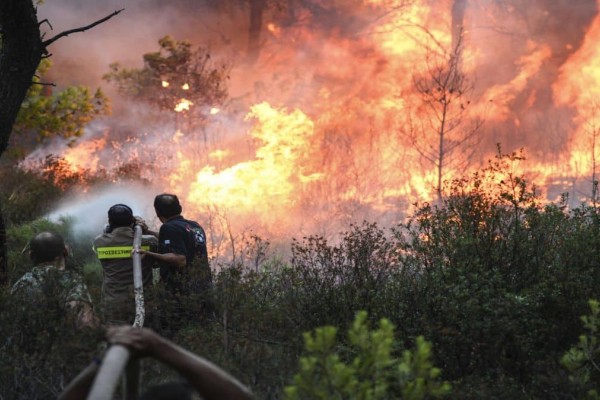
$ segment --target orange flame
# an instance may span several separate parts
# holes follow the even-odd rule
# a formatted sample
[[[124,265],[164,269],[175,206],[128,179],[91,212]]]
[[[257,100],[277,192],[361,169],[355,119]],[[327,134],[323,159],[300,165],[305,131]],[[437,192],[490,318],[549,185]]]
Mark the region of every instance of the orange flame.
[[[529,42],[527,46],[531,49],[531,53],[523,56],[516,63],[521,67],[517,75],[509,83],[496,85],[488,89],[482,98],[489,100],[486,102],[482,102],[479,108],[479,112],[490,120],[503,121],[509,118],[512,113],[510,109],[510,105],[515,98],[526,86],[529,80],[538,73],[543,63],[549,59],[551,55],[551,49],[547,46]],[[519,123],[516,119],[515,123],[518,127]]]
[[[387,221],[399,221],[413,202],[432,200],[439,161],[417,148],[408,133],[411,129],[434,139],[439,132],[439,113],[424,104],[422,94],[415,87],[415,77],[425,77],[439,61],[446,63],[455,39],[451,27],[454,1],[364,0],[360,2],[317,2],[337,18],[318,15],[311,9],[298,10],[300,24],[268,23],[257,62],[231,70],[231,101],[220,108],[196,104],[215,118],[196,133],[191,125],[176,132],[165,132],[162,140],[156,140],[158,151],[144,151],[140,142],[140,154],[167,154],[166,173],[149,177],[155,185],[179,193],[190,216],[199,215],[216,207],[231,214],[237,224],[252,215],[269,227],[290,224],[294,217],[299,224],[317,221],[311,228],[324,230],[335,222],[374,217]],[[532,28],[515,7],[500,8],[496,2],[470,2],[464,18],[462,63],[459,71],[471,79],[475,89],[462,121],[445,138],[451,146],[460,142],[462,131],[479,119],[486,121],[471,169],[494,156],[496,141],[508,152],[525,142],[527,160],[515,166],[515,174],[522,170],[543,186],[562,188],[573,183],[572,176],[589,177],[595,169],[595,153],[600,137],[600,101],[591,95],[600,90],[600,51],[596,44],[600,38],[600,18],[595,19],[581,44],[574,41],[555,46],[560,37],[522,33]],[[97,168],[100,146],[64,152],[70,162]],[[445,180],[469,173],[466,155],[472,149],[459,147],[458,156],[464,164],[443,163]],[[182,97],[173,109],[178,112],[189,111],[194,104]],[[552,87],[553,103],[543,109],[544,89]],[[563,116],[560,127],[542,125],[557,115]],[[544,145],[554,139],[556,151],[547,154]],[[566,61],[549,69],[562,55]],[[534,146],[525,139],[538,135]],[[433,149],[440,140],[428,142]],[[348,21],[335,20],[347,15]],[[186,82],[180,89],[190,90]],[[244,121],[240,118],[249,109]]]
[[[68,148],[62,155],[62,156],[69,164],[74,172],[79,170],[86,169],[93,173],[98,172],[99,161],[99,157],[95,154],[106,147],[107,140],[106,136],[101,138],[95,139],[83,142],[75,147]]]
[[[250,134],[260,145],[256,152],[256,160],[242,162],[218,172],[211,166],[206,166],[199,171],[187,197],[187,204],[193,204],[196,209],[217,203],[221,208],[234,210],[238,213],[257,213],[268,218],[273,218],[272,211],[276,209],[283,209],[294,205],[297,185],[320,179],[322,174],[303,170],[297,163],[310,149],[309,139],[314,135],[314,124],[307,115],[298,110],[288,111],[284,109],[278,110],[265,102],[252,107],[246,118],[257,121]]]

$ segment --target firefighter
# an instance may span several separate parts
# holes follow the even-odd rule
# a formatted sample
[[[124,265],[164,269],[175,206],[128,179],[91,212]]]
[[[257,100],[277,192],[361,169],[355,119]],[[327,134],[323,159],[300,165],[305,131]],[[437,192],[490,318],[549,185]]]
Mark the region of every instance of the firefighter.
[[[208,259],[205,230],[195,221],[186,219],[181,215],[182,209],[177,196],[173,194],[164,193],[156,196],[154,202],[154,206],[157,216],[162,224],[157,235],[159,243],[159,252],[145,251],[140,252],[145,256],[155,259],[160,263],[160,272],[161,280],[173,291],[185,292],[190,289],[199,290],[206,289],[211,286],[212,280]],[[182,283],[190,283],[191,272],[198,274],[192,277],[193,283],[187,287]]]
[[[132,209],[124,204],[114,204],[108,211],[108,223],[103,233],[95,238],[93,242],[93,247],[102,266],[103,276],[101,299],[101,303],[105,320],[109,325],[124,324],[131,324],[135,316],[135,307],[132,252],[133,246],[135,224],[140,224],[144,232],[148,230],[141,218],[134,217]],[[142,260],[142,276],[144,288],[149,289],[152,284],[152,269],[154,264],[152,258]],[[142,235],[142,250],[156,250],[158,243],[156,238],[152,235]],[[145,303],[149,303],[148,299],[149,291],[145,290]]]
[[[211,318],[214,313],[214,303],[212,299],[212,277],[208,259],[205,230],[195,221],[186,219],[181,215],[182,208],[176,195],[166,193],[155,196],[154,205],[157,216],[162,223],[158,234],[159,252],[141,250],[143,259],[150,258],[156,260],[160,265],[160,273],[163,290],[161,299],[156,302],[161,304],[157,309],[157,317],[160,333],[170,337],[187,323],[203,323],[204,318]]]

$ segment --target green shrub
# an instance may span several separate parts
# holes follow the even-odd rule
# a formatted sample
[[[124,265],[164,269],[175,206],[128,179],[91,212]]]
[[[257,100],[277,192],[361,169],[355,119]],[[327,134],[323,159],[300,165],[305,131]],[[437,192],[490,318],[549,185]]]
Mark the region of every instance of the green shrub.
[[[408,222],[394,230],[400,245],[403,267],[419,271],[413,283],[413,309],[409,313],[420,317],[410,319],[412,331],[426,336],[436,347],[436,363],[442,367],[448,379],[456,382],[455,391],[462,398],[476,390],[464,382],[505,381],[519,388],[523,398],[564,398],[568,393],[567,382],[557,362],[567,343],[572,343],[576,336],[578,322],[575,316],[580,315],[587,299],[600,291],[600,270],[598,266],[599,243],[598,216],[595,208],[584,205],[568,213],[565,203],[542,205],[535,188],[522,177],[514,175],[512,165],[523,158],[518,154],[500,155],[494,162],[472,176],[450,182],[447,196],[441,206],[419,205]],[[488,386],[489,390],[483,397],[504,398],[504,388]]]
[[[587,333],[579,337],[579,342],[565,353],[561,360],[562,364],[570,373],[569,377],[581,393],[581,398],[594,399],[600,399],[600,367],[598,363],[600,362],[600,303],[596,300],[589,300],[590,314],[582,316],[581,320]]]
[[[450,392],[450,384],[439,380],[440,370],[434,367],[430,360],[432,346],[421,337],[417,337],[414,350],[405,350],[399,358],[394,355],[395,345],[393,325],[386,319],[380,320],[378,329],[371,331],[367,323],[367,313],[363,311],[358,313],[348,333],[348,346],[339,348],[336,341],[337,328],[330,326],[318,328],[313,332],[304,335],[307,354],[300,359],[300,370],[294,377],[294,384],[285,389],[286,399],[355,399],[359,400],[392,398],[416,400],[442,397]]]

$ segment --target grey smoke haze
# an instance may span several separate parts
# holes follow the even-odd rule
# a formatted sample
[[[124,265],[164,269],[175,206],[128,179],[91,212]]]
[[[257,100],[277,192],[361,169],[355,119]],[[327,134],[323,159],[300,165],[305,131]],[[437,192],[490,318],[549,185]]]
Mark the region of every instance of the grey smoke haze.
[[[92,235],[101,233],[107,221],[107,211],[114,204],[125,204],[132,208],[134,215],[143,217],[150,227],[156,229],[160,226],[153,209],[154,196],[159,193],[158,189],[136,184],[130,184],[125,186],[98,188],[93,189],[88,192],[73,193],[62,201],[53,212],[46,216],[49,220],[57,222],[62,218],[69,218],[73,220],[75,232],[87,235]]]
[[[64,30],[85,25],[118,9],[125,8],[124,12],[109,21],[86,32],[73,34],[51,45],[55,66],[50,77],[60,87],[75,84],[84,84],[94,87],[101,86],[117,101],[113,88],[101,79],[112,62],[118,61],[127,66],[140,66],[142,53],[157,50],[157,39],[169,34],[178,39],[189,39],[196,45],[209,45],[213,55],[235,58],[243,53],[247,44],[247,9],[231,7],[217,11],[218,7],[208,7],[207,1],[185,1],[111,0],[99,2],[95,0],[51,0],[39,7],[39,18],[49,20],[54,29],[50,32],[47,24],[42,25],[48,37]],[[545,72],[551,75],[581,43],[584,33],[596,14],[597,5],[595,0],[548,0],[483,2],[456,0],[466,3],[465,20],[472,42],[484,44],[480,48],[487,60],[486,70],[480,71],[478,79],[482,86],[508,79],[514,71],[515,63],[523,52],[529,39],[549,45],[554,53]],[[369,34],[368,18],[357,16],[350,7],[357,2],[336,2],[334,6],[322,4],[318,1],[295,2],[297,9],[304,8],[313,14],[310,29],[323,35],[325,40],[331,34],[363,35]],[[311,76],[311,58],[325,57],[327,52],[320,54],[318,49],[304,49],[299,44],[297,63],[305,76]],[[242,82],[254,79],[262,71],[258,70],[233,73],[230,89],[234,98],[248,88]],[[432,7],[446,3],[439,0],[429,0]],[[270,46],[269,41],[263,37],[263,46]],[[541,81],[553,78],[546,75]],[[545,94],[540,101],[547,101]],[[325,50],[328,42],[323,41]],[[355,28],[346,32],[350,26]]]
[[[110,63],[119,62],[126,66],[141,67],[141,55],[150,51],[156,51],[158,39],[168,34],[180,40],[189,40],[197,44],[208,45],[217,48],[223,48],[222,40],[215,24],[228,31],[227,20],[215,18],[209,9],[203,8],[199,9],[179,8],[170,2],[157,2],[142,0],[109,0],[100,2],[95,0],[50,0],[38,8],[39,20],[47,19],[53,27],[52,31],[47,23],[42,25],[42,30],[46,32],[46,38],[66,30],[84,26],[105,16],[119,9],[125,9],[122,13],[108,21],[85,32],[75,33],[58,41],[51,46],[52,60],[55,66],[50,74],[59,87],[76,84],[85,84],[93,87],[102,86],[110,91],[110,87],[100,78],[107,72]]]

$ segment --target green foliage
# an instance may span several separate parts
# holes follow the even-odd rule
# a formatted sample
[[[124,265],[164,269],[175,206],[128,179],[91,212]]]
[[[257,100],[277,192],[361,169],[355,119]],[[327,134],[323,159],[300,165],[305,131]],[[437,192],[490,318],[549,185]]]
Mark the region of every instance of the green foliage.
[[[0,204],[2,207],[2,215],[7,224],[18,224],[34,220],[49,211],[54,203],[63,193],[60,187],[57,187],[54,182],[43,177],[36,173],[9,166],[0,167]]]
[[[47,86],[42,85],[40,77],[47,73],[52,65],[48,58],[41,62],[34,80],[21,107],[13,131],[17,135],[22,135],[33,132],[38,141],[57,136],[71,139],[82,135],[84,126],[97,117],[108,113],[110,108],[108,99],[99,88],[93,94],[88,87],[80,86],[72,86],[54,94],[48,94],[46,90]]]
[[[407,350],[403,352],[402,362],[399,367],[400,377],[400,383],[402,387],[402,398],[413,400],[427,398],[437,398],[442,397],[450,393],[451,387],[448,382],[439,383],[439,378],[441,373],[440,369],[434,367],[431,361],[431,344],[420,335],[416,340],[415,348],[412,352]]]
[[[201,48],[194,50],[189,42],[176,40],[166,35],[158,41],[160,48],[157,52],[147,53],[143,55],[144,65],[142,69],[132,69],[124,68],[117,63],[111,64],[109,73],[105,75],[104,79],[115,84],[120,92],[135,100],[152,105],[163,111],[172,111],[182,98],[193,103],[188,114],[192,115],[201,120],[206,112],[202,107],[214,107],[222,103],[227,98],[227,91],[225,83],[228,78],[228,67],[224,64],[215,65],[207,49]]]
[[[541,205],[535,189],[524,178],[513,173],[513,165],[523,159],[519,153],[500,155],[485,168],[470,177],[450,182],[449,194],[442,207],[433,207],[427,204],[419,206],[411,220],[396,230],[396,236],[402,243],[403,263],[421,272],[414,293],[414,308],[408,313],[415,316],[413,329],[429,338],[435,345],[437,355],[448,379],[462,381],[453,388],[462,398],[488,396],[510,398],[506,391],[487,386],[491,392],[483,394],[463,378],[476,376],[487,381],[510,380],[519,391],[543,398],[564,398],[570,390],[557,363],[566,343],[573,342],[578,323],[575,316],[581,314],[587,300],[600,290],[597,254],[599,249],[598,214],[594,207],[583,205],[567,214],[564,204]],[[547,371],[547,377],[537,374],[541,370]]]
[[[600,303],[596,300],[591,299],[589,303],[591,314],[580,317],[587,332],[579,337],[579,342],[565,353],[561,360],[562,364],[570,373],[570,380],[585,394],[580,398],[595,399],[600,399],[600,369],[598,362],[600,359]]]
[[[336,340],[337,328],[330,326],[318,328],[313,333],[304,333],[305,344],[308,354],[300,359],[300,370],[294,377],[294,384],[286,388],[286,399],[381,399],[398,398],[414,400],[430,398],[440,398],[450,393],[450,383],[439,381],[440,370],[434,367],[431,361],[431,345],[418,336],[414,350],[405,350],[399,358],[394,356],[394,327],[387,319],[381,319],[378,329],[371,331],[367,325],[367,312],[359,312],[348,332],[348,348],[336,353]]]
[[[349,231],[342,233],[338,244],[330,244],[324,238],[316,236],[304,238],[302,242],[294,241],[292,245],[292,257],[291,261],[298,284],[291,287],[289,296],[293,298],[300,319],[308,323],[301,329],[309,329],[325,324],[341,326],[352,320],[355,312],[362,309],[368,312],[369,316],[375,318],[397,314],[399,308],[410,307],[410,299],[406,294],[410,286],[396,285],[400,281],[410,281],[415,272],[407,269],[398,263],[398,247],[400,243],[394,238],[389,238],[377,224],[365,223],[361,225],[352,226]]]

